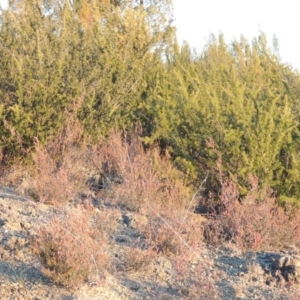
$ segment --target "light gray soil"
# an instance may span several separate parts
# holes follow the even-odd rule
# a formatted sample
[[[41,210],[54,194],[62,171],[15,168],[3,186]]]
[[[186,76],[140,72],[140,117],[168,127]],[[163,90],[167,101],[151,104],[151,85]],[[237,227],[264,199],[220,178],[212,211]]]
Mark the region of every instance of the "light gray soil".
[[[202,260],[210,263],[203,265],[206,269],[198,273],[195,267],[199,262],[190,265],[190,277],[185,279],[175,276],[174,263],[174,258],[161,255],[156,258],[147,266],[137,271],[126,269],[126,262],[122,257],[122,249],[129,247],[146,247],[141,234],[134,223],[137,216],[123,209],[119,209],[119,213],[117,230],[112,234],[111,238],[114,242],[112,270],[106,274],[105,280],[88,282],[73,293],[55,284],[41,272],[40,260],[32,254],[30,243],[38,226],[48,223],[53,215],[61,213],[60,211],[48,206],[34,202],[21,195],[17,195],[13,189],[3,188],[0,191],[0,299],[17,299],[21,300],[30,299],[40,300],[55,299],[68,300],[83,299],[129,299],[133,300],[144,299],[255,299],[300,299],[297,295],[292,293],[293,287],[287,288],[288,283],[279,276],[274,266],[274,262],[284,255],[297,256],[297,250],[284,253],[262,252],[256,252],[243,253],[229,246],[218,249],[214,248],[203,248],[199,256]],[[99,209],[112,209],[95,197],[91,203]],[[210,294],[203,291],[209,289],[212,283],[220,290],[219,294],[212,288]],[[188,292],[191,285],[194,289],[198,289],[199,297]],[[75,203],[69,204],[70,210]]]

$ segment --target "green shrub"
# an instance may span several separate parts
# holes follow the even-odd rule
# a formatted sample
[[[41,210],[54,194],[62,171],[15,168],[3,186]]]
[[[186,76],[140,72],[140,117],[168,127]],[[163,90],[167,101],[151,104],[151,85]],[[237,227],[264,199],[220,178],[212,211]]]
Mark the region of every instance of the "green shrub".
[[[149,142],[157,140],[171,151],[176,164],[190,176],[191,181],[195,181],[209,173],[210,190],[218,190],[219,186],[215,168],[218,160],[222,160],[222,171],[226,173],[228,178],[238,184],[241,195],[245,195],[250,187],[247,179],[251,174],[260,178],[259,184],[262,188],[271,187],[281,196],[300,198],[299,179],[299,132],[298,128],[299,112],[297,104],[297,94],[299,90],[299,76],[280,62],[276,55],[267,47],[265,36],[261,35],[250,44],[242,38],[240,42],[234,41],[231,47],[226,45],[221,35],[217,41],[214,37],[200,55],[194,55],[186,44],[175,54],[167,65],[168,70],[164,73],[160,88],[162,94],[154,104],[157,114],[153,127],[153,134],[145,140]]]
[[[38,0],[25,0],[20,3],[12,0],[7,11],[2,11],[0,33],[0,95],[1,99],[0,112],[0,141],[7,155],[12,156],[25,156],[33,150],[34,138],[38,138],[41,144],[45,143],[50,135],[55,135],[65,126],[66,116],[70,113],[75,114],[84,126],[85,132],[97,138],[104,137],[114,128],[128,128],[133,126],[136,119],[135,114],[142,91],[145,85],[144,75],[151,66],[151,62],[155,56],[159,56],[167,40],[173,35],[170,25],[166,21],[169,16],[169,1],[162,1],[158,4],[149,3],[147,10],[136,8],[133,0],[114,5],[111,1],[77,1],[72,4],[68,1],[63,1],[59,4],[55,1],[46,1],[43,6]]]

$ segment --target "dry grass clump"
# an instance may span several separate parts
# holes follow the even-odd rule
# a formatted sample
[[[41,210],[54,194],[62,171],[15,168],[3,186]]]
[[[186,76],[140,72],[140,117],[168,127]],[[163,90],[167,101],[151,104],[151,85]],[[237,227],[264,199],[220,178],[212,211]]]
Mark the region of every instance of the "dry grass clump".
[[[54,204],[59,205],[67,202],[76,196],[78,192],[83,191],[86,179],[82,170],[83,169],[87,159],[86,146],[84,139],[82,137],[82,130],[81,125],[77,122],[71,119],[66,127],[57,137],[50,139],[46,146],[41,146],[37,139],[35,143],[35,150],[33,156],[33,177],[31,190],[29,190],[30,196],[41,202],[48,204]]]
[[[14,165],[8,166],[2,165],[1,168],[1,174],[0,178],[1,186],[10,187],[19,187],[24,179],[24,175],[27,173],[21,163],[17,162],[16,161]]]
[[[88,161],[87,145],[82,135],[82,129],[80,124],[71,118],[69,123],[59,135],[51,138],[46,145],[41,145],[38,139],[35,140],[35,148],[32,157],[32,161],[27,160],[27,164],[17,163],[6,168],[3,176],[2,181],[5,186],[10,186],[15,188],[17,192],[36,201],[44,203],[58,206],[67,202],[75,197],[80,192],[84,191],[85,187],[86,175],[83,171]]]
[[[166,225],[161,219],[157,218],[153,218],[152,222],[145,232],[146,237],[147,237],[156,253],[161,254],[168,256],[180,255],[185,246],[182,242],[176,235],[178,227],[178,224],[175,224],[169,220],[163,215],[164,220],[171,226]]]
[[[155,258],[158,255],[151,249],[141,249],[134,247],[127,247],[123,250],[122,257],[122,265],[121,269],[125,271],[133,272],[137,272],[149,266]]]
[[[133,135],[121,138],[119,134],[114,133],[104,147],[98,150],[99,155],[97,159],[100,170],[104,161],[107,169],[106,175],[101,174],[102,181],[108,188],[102,191],[103,196],[109,196],[112,202],[131,211],[140,212],[147,216],[148,221],[146,227],[143,223],[139,229],[146,239],[149,247],[157,253],[161,253],[169,256],[180,254],[184,248],[189,247],[194,244],[200,243],[203,235],[201,223],[193,224],[190,219],[185,218],[186,214],[191,196],[190,190],[184,183],[182,175],[172,167],[170,160],[166,157],[160,157],[158,149],[153,149],[147,152],[144,151],[141,141],[137,135]]]
[[[221,244],[226,241],[230,241],[234,243],[241,249],[263,250],[270,250],[281,249],[287,245],[294,245],[300,241],[300,228],[299,224],[300,220],[299,209],[287,206],[283,208],[278,205],[275,198],[272,194],[272,190],[260,190],[255,186],[242,201],[239,201],[239,194],[237,185],[229,181],[223,181],[220,197],[220,208],[218,213],[213,209],[211,210],[212,214],[205,228],[205,236],[208,243],[215,244]]]
[[[82,137],[82,127],[76,122],[71,119],[68,125],[58,137],[49,140],[46,146],[42,146],[36,139],[32,165],[29,172],[22,168],[16,170],[10,175],[21,193],[37,201],[58,206],[63,204],[74,198],[80,193],[86,192],[90,189],[109,202],[132,211],[139,211],[150,205],[159,210],[166,208],[174,210],[185,209],[191,195],[189,188],[185,185],[183,175],[173,167],[169,158],[161,156],[157,147],[146,152],[137,133],[129,135],[114,132],[104,141],[94,144]]]
[[[49,224],[45,225],[39,229],[35,238],[33,246],[34,251],[40,258],[43,267],[42,272],[51,278],[57,283],[72,288],[79,287],[92,275],[99,279],[109,267],[111,259],[109,253],[109,240],[107,235],[103,231],[98,229],[92,222],[92,218],[100,218],[105,220],[106,213],[96,214],[90,211],[84,210],[78,210],[77,212],[73,212],[69,215],[65,214],[53,217]]]
[[[188,251],[193,252],[200,249],[202,247],[203,237],[203,226],[200,221],[195,222],[195,219],[189,218],[183,219],[184,216],[183,211],[175,211],[169,212],[165,211],[161,211],[159,215],[157,211],[148,214],[149,221],[148,224],[140,229],[146,239],[148,246],[158,254],[161,254],[167,256],[180,256]]]
[[[129,136],[122,136],[118,133],[113,133],[106,142],[97,146],[90,152],[90,156],[98,173],[98,186],[102,188],[102,195],[110,198],[112,202],[125,208],[132,211],[138,211],[149,204],[161,207],[170,205],[174,208],[181,208],[185,206],[189,198],[189,191],[181,179],[181,174],[173,168],[170,161],[166,158],[160,157],[158,148],[147,151],[144,150],[140,139],[136,133]]]

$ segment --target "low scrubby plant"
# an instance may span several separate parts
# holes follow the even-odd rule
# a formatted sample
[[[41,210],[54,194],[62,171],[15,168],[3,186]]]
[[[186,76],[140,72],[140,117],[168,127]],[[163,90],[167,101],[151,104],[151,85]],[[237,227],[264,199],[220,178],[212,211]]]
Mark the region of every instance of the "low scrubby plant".
[[[132,247],[126,247],[123,254],[122,255],[122,264],[123,262],[122,268],[123,270],[131,272],[136,272],[146,268],[150,265],[157,255],[156,252],[149,248],[150,249],[141,249],[134,247],[130,246]]]
[[[190,194],[190,189],[185,185],[183,175],[173,167],[168,157],[160,155],[158,147],[146,151],[138,134],[134,133],[128,135],[117,132],[113,132],[106,141],[95,146],[89,150],[92,167],[97,175],[98,182],[94,185],[99,187],[99,191],[102,195],[110,198],[112,202],[131,211],[138,211],[150,205],[161,207],[171,207],[181,209],[186,207]]]
[[[32,163],[26,179],[30,182],[30,186],[23,188],[25,193],[36,201],[48,204],[59,206],[75,198],[80,193],[86,191],[85,184],[87,177],[85,170],[89,166],[88,159],[87,142],[88,138],[83,138],[83,131],[82,127],[77,120],[73,116],[69,116],[67,125],[63,129],[57,136],[50,138],[47,144],[43,146],[38,139],[35,139],[34,152],[32,155]]]
[[[57,283],[70,288],[80,287],[93,274],[98,280],[110,266],[110,257],[108,249],[109,245],[108,237],[90,222],[92,217],[100,218],[105,215],[93,215],[93,211],[83,210],[78,210],[77,212],[73,212],[69,215],[65,214],[53,217],[49,224],[42,226],[38,231],[33,244],[33,250],[39,257],[43,267],[42,272],[51,278]]]
[[[300,241],[299,212],[299,208],[291,206],[287,204],[285,207],[279,206],[271,189],[260,189],[254,184],[259,181],[252,177],[249,181],[253,184],[252,189],[245,197],[241,199],[237,185],[233,182],[227,180],[221,181],[222,186],[220,197],[220,204],[217,211],[215,208],[211,207],[211,214],[205,228],[205,237],[208,243],[213,244],[218,244],[226,242],[232,242],[243,249],[250,249],[254,250],[265,249],[281,249],[288,245],[295,244]]]

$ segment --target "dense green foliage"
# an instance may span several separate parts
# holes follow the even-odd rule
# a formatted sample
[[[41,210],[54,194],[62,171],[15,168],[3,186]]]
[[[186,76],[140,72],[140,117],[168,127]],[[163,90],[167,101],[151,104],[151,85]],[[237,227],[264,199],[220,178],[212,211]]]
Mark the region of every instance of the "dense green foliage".
[[[154,53],[160,55],[165,41],[171,36],[172,30],[165,22],[166,7],[162,4],[153,8],[150,2],[147,9],[132,6],[132,1],[124,1],[119,5],[112,4],[108,1],[74,1],[72,5],[67,1],[46,1],[44,6],[37,0],[24,0],[20,1],[13,1],[9,10],[3,12],[1,17],[0,50],[1,75],[0,79],[1,99],[1,128],[0,137],[3,147],[10,153],[28,152],[32,147],[35,136],[43,143],[51,132],[56,133],[61,129],[69,112],[76,111],[87,132],[96,135],[104,136],[114,127],[129,126],[134,118],[132,114],[141,94],[141,88],[145,85],[143,75],[149,67]]]
[[[226,176],[237,183],[242,194],[251,188],[248,176],[257,176],[261,187],[272,187],[283,201],[298,201],[300,197],[300,163],[299,120],[300,76],[292,68],[282,63],[276,49],[270,49],[263,34],[249,43],[244,37],[227,45],[222,37],[213,37],[201,53],[193,53],[188,45],[178,46],[174,38],[174,29],[171,25],[171,1],[118,1],[100,0],[57,1],[23,0],[11,2],[9,9],[1,13],[0,44],[0,141],[4,152],[8,157],[25,156],[32,152],[35,137],[42,143],[46,142],[49,136],[57,134],[66,124],[68,115],[75,115],[84,127],[86,134],[92,135],[95,139],[105,137],[113,129],[130,129],[137,125],[141,126],[145,143],[150,145],[157,142],[171,153],[175,164],[186,173],[189,182],[195,182],[209,173],[209,189],[217,191],[220,170]]]
[[[233,42],[230,47],[225,44],[222,35],[218,40],[213,37],[211,41],[201,55],[193,55],[187,44],[183,46],[180,52],[174,54],[167,67],[164,80],[160,80],[160,88],[165,91],[156,104],[156,112],[155,127],[151,139],[162,139],[163,143],[168,145],[174,155],[176,163],[184,170],[193,177],[210,172],[214,180],[216,162],[222,160],[222,171],[239,184],[242,194],[250,188],[249,179],[250,174],[259,177],[261,187],[272,187],[282,195],[289,197],[300,195],[299,176],[299,112],[298,103],[300,94],[299,85],[299,76],[291,71],[289,67],[283,65],[271,50],[267,48],[265,36],[262,35],[251,44],[244,40]]]

